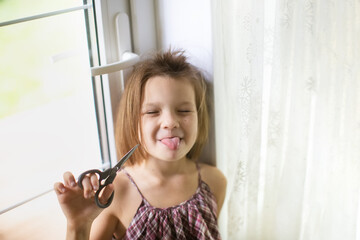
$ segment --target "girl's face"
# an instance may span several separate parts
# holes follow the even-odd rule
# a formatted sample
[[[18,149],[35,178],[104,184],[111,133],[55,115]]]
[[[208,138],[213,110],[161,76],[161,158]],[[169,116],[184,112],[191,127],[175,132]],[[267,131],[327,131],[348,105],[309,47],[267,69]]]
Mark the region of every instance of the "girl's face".
[[[151,158],[167,161],[171,161],[183,159],[193,146],[196,140],[198,131],[198,120],[194,89],[190,82],[186,80],[177,80],[169,77],[158,76],[148,79],[145,85],[143,95],[143,99],[141,109],[141,141],[147,152]]]

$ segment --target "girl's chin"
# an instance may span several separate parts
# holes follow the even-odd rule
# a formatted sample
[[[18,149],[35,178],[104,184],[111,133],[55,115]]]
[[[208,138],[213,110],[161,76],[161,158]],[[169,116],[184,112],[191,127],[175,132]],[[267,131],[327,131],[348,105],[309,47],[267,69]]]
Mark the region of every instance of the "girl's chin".
[[[147,147],[147,151],[152,158],[161,160],[170,161],[175,161],[180,160],[186,158],[186,154],[190,151],[191,148],[187,149],[186,145],[184,143],[182,139],[179,144],[178,142],[174,145],[170,144],[165,144],[161,141],[157,141],[154,145]]]
[[[184,152],[177,150],[171,150],[166,148],[163,150],[157,152],[159,153],[153,154],[150,153],[150,154],[152,157],[152,158],[160,160],[172,162],[184,159],[186,158],[186,152]]]

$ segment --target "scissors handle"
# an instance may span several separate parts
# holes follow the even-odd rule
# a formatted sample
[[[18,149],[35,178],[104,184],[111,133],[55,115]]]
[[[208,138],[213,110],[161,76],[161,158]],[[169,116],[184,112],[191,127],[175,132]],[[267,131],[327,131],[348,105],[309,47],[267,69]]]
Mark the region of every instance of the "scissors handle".
[[[98,174],[99,176],[99,181],[100,183],[103,178],[103,172],[97,169],[91,169],[93,170],[89,170],[82,173],[78,178],[78,185],[82,190],[83,188],[82,182],[84,178],[87,174]]]
[[[102,204],[99,200],[99,194],[103,188],[107,186],[108,185],[101,185],[99,189],[96,191],[95,196],[95,201],[97,206],[101,208],[106,208],[111,204],[114,197],[114,192],[112,192],[112,193],[106,204]]]
[[[103,188],[110,184],[114,181],[117,172],[132,154],[139,145],[138,143],[137,145],[132,148],[128,153],[124,155],[118,163],[112,168],[110,168],[104,171],[101,171],[97,169],[94,169],[86,171],[81,174],[78,179],[78,185],[82,190],[83,188],[82,181],[87,174],[95,174],[99,175],[99,189],[96,191],[95,196],[95,201],[98,207],[102,208],[106,208],[110,205],[112,201],[114,196],[114,192],[112,192],[112,193],[106,204],[101,204],[99,200],[99,195]]]
[[[114,191],[108,200],[106,204],[102,204],[99,200],[99,195],[103,188],[107,186],[107,185],[113,181],[109,182],[110,178],[106,179],[105,183],[103,185],[102,180],[104,179],[108,176],[109,172],[110,169],[107,170],[103,172],[97,169],[93,169],[84,172],[79,176],[78,181],[78,185],[82,190],[83,188],[82,181],[87,174],[98,174],[99,176],[99,189],[96,191],[95,196],[95,201],[98,207],[103,208],[104,208],[108,207],[111,203],[113,199],[114,195]],[[115,176],[111,177],[114,178]]]

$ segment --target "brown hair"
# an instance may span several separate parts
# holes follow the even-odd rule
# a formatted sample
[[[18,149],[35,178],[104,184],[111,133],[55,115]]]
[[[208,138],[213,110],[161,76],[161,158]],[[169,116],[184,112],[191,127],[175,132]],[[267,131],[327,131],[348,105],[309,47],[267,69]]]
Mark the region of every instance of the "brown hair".
[[[207,140],[208,135],[209,121],[208,111],[206,101],[206,83],[203,76],[199,70],[189,63],[183,51],[177,50],[178,51],[167,50],[169,51],[155,53],[153,56],[142,61],[135,65],[132,73],[127,81],[123,95],[122,95],[116,120],[115,133],[117,152],[121,157],[128,152],[132,147],[141,142],[139,137],[142,97],[144,86],[148,79],[157,76],[161,76],[170,77],[177,80],[189,80],[195,91],[195,98],[198,116],[198,135],[195,143],[186,156],[190,159],[197,159],[199,156]],[[126,162],[129,166],[140,162],[146,158],[147,154],[144,148],[140,145],[129,160]]]

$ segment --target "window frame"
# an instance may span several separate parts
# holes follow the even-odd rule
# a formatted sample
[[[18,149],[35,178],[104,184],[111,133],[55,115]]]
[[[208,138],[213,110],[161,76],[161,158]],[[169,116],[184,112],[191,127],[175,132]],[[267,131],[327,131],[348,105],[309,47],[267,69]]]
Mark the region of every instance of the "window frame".
[[[125,54],[134,54],[138,56],[158,49],[159,44],[157,35],[155,5],[155,0],[93,0],[96,25],[99,62],[101,66],[106,66],[110,64],[127,60]],[[95,84],[100,84],[101,91],[97,92],[96,99],[99,109],[98,114],[100,142],[103,150],[103,163],[107,163],[111,166],[116,164],[118,159],[116,151],[114,132],[114,121],[116,117],[114,113],[116,113],[118,108],[118,104],[126,81],[127,71],[119,69],[120,71],[102,74],[98,80],[95,79]],[[122,39],[124,36],[119,36],[122,32],[116,29],[120,27],[116,24],[116,19],[119,12],[128,17],[129,24],[129,34],[130,39]],[[136,63],[138,59],[134,59],[130,66]],[[125,47],[122,42],[129,42]]]

